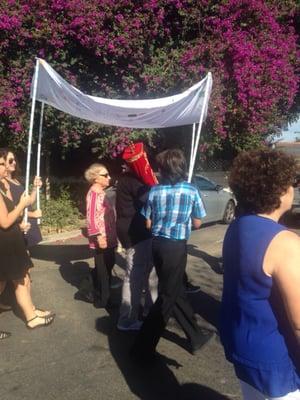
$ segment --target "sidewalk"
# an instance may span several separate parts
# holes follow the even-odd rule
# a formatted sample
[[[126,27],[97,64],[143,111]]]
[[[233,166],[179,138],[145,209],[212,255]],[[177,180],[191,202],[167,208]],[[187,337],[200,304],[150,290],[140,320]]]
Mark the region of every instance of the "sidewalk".
[[[4,400],[50,400],[54,399],[71,400],[115,400],[143,399],[147,400],[174,399],[233,400],[241,398],[239,388],[231,365],[225,360],[221,346],[217,338],[210,342],[197,356],[193,356],[184,348],[186,341],[180,329],[171,321],[166,337],[159,342],[158,351],[162,356],[161,361],[152,369],[146,371],[135,366],[128,357],[128,350],[134,338],[134,334],[119,332],[115,327],[118,309],[114,309],[110,316],[104,309],[96,309],[90,304],[73,299],[81,280],[88,272],[88,265],[93,262],[85,238],[77,235],[71,238],[56,237],[59,241],[42,243],[34,254],[33,285],[33,298],[38,307],[54,309],[57,315],[53,325],[47,328],[30,331],[25,328],[24,323],[11,312],[1,313],[0,318],[0,328],[12,332],[12,337],[1,342],[0,385],[0,398]],[[188,273],[193,283],[201,285],[201,292],[190,295],[190,299],[197,313],[200,324],[216,328],[219,302],[222,285],[222,277],[217,271],[225,225],[215,225],[193,233],[189,243]],[[115,269],[116,280],[122,279],[124,263],[123,255],[118,253],[118,265]],[[120,288],[112,290],[115,302],[120,300]]]
[[[43,236],[43,241],[40,243],[42,244],[59,242],[60,241],[64,241],[69,239],[73,239],[82,236],[81,229],[78,229],[74,230],[65,232],[52,234],[46,235]]]

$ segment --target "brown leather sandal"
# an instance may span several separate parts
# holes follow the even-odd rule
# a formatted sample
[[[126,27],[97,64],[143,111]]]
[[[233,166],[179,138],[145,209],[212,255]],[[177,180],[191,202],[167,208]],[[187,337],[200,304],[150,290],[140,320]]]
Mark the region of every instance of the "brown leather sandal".
[[[31,319],[26,322],[26,327],[31,330],[42,327],[46,327],[50,325],[54,320],[54,315],[50,316],[47,316],[43,317],[35,316],[35,317]],[[44,321],[32,327],[28,325],[31,321],[35,320],[36,318],[40,318]]]
[[[44,318],[49,316],[53,316],[57,315],[53,312],[49,310],[45,310],[40,308],[36,308],[35,307],[34,312],[38,311],[39,312],[45,312],[48,314],[42,315],[36,315],[39,317]]]

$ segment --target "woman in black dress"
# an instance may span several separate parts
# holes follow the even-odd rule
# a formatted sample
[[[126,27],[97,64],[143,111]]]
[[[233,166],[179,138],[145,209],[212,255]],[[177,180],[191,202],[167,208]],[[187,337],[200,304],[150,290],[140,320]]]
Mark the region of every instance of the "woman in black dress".
[[[5,191],[2,186],[0,190],[0,257],[1,261],[0,266],[0,293],[2,292],[7,281],[12,281],[14,288],[17,302],[23,312],[26,322],[26,326],[31,329],[42,326],[47,326],[54,320],[54,315],[49,315],[49,312],[45,312],[41,310],[36,309],[32,302],[31,296],[30,292],[26,286],[26,278],[28,275],[28,269],[33,265],[27,252],[22,232],[19,225],[20,219],[24,209],[32,204],[32,197],[28,195],[23,194],[20,199],[19,203],[15,206],[12,200]],[[6,159],[7,153],[4,149],[0,149],[0,180],[6,177]],[[1,332],[0,338],[1,340],[11,335],[6,332]]]
[[[19,170],[16,158],[14,154],[11,150],[7,149],[2,149],[7,152],[5,157],[6,163],[6,174],[5,178],[1,181],[4,186],[7,195],[13,202],[15,206],[19,203],[21,196],[25,189],[18,179],[19,175]],[[24,235],[24,239],[30,256],[32,248],[42,241],[42,237],[37,221],[42,215],[41,210],[37,209],[35,210],[30,206],[28,209],[28,216],[29,228]],[[29,271],[25,278],[25,281],[28,291],[31,291],[31,282],[32,282]],[[35,203],[36,197],[35,182],[34,184],[34,188],[31,194],[32,203]],[[7,309],[7,305],[0,303],[0,308]],[[49,311],[45,312],[41,311],[43,316],[46,314],[49,315],[53,313]]]
[[[7,168],[6,176],[3,182],[6,188],[6,190],[10,190],[11,197],[15,205],[17,205],[19,201],[21,196],[25,190],[19,179],[18,173],[19,171],[17,160],[13,152],[7,149],[6,164],[6,170]],[[25,238],[26,244],[29,251],[37,244],[42,241],[42,237],[37,221],[37,219],[42,217],[42,213],[40,209],[33,210],[32,207],[28,207],[28,221],[30,225],[29,229],[26,233]],[[36,198],[36,191],[32,191],[32,201],[35,202]]]

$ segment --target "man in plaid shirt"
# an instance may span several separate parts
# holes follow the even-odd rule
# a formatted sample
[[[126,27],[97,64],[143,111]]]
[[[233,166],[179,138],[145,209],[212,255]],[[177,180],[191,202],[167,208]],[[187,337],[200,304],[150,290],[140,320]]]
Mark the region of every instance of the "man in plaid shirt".
[[[159,281],[159,296],[150,311],[135,341],[132,351],[132,355],[140,360],[146,361],[152,359],[155,354],[155,349],[172,313],[190,341],[192,355],[212,337],[213,333],[199,328],[195,321],[193,311],[187,300],[183,283],[183,276],[185,271],[187,259],[187,240],[190,236],[192,223],[196,229],[200,227],[202,219],[206,214],[203,204],[197,189],[191,184],[185,181],[186,171],[186,162],[182,151],[178,149],[171,149],[160,153],[157,157],[157,161],[162,178],[162,183],[151,188],[147,202],[142,212],[146,220],[146,226],[152,230],[153,240],[153,259]]]

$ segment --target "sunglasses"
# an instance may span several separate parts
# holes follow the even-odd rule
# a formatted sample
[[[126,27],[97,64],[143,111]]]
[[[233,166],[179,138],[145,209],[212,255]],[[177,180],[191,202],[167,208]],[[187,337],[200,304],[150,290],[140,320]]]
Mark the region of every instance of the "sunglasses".
[[[99,175],[107,178],[109,175],[109,173],[104,173],[106,174],[99,174]]]
[[[17,161],[13,158],[12,158],[8,160],[8,164],[10,165],[14,163],[15,162]]]

